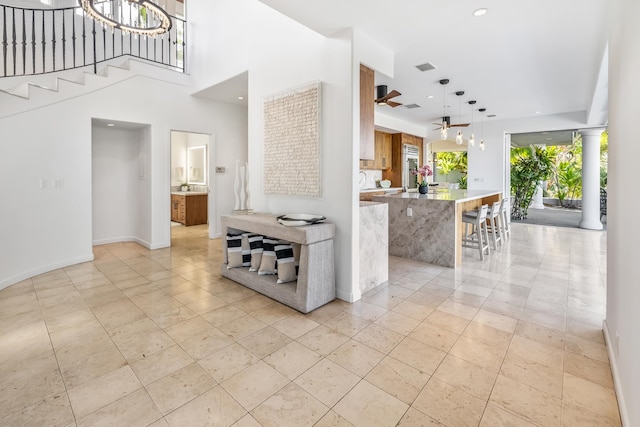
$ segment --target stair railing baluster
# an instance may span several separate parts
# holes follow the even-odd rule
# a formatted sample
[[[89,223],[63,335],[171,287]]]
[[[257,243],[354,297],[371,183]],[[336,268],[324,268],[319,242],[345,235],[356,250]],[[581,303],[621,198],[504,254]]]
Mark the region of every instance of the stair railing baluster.
[[[76,68],[76,28],[75,24],[76,20],[74,14],[75,16],[75,11],[72,9],[72,46],[73,64],[73,68]]]
[[[15,8],[13,8],[12,11],[12,42],[13,64],[13,74],[15,77],[16,73],[16,53],[17,43],[16,36],[15,15]]]
[[[63,8],[62,13],[62,62],[63,70],[66,69],[66,36],[65,15],[65,11]]]
[[[45,12],[46,11],[42,10],[42,31],[41,35],[42,53],[42,61],[43,73],[46,72],[46,47],[45,16]]]
[[[56,40],[55,19],[55,10],[53,10],[51,14],[52,14],[52,50],[53,58],[52,56],[53,62],[53,71],[57,70],[56,69]]]
[[[87,62],[86,61],[86,12],[83,12],[82,29],[82,50],[83,62],[83,66],[86,66]]]
[[[35,10],[32,10],[32,22],[31,26],[32,32],[32,40],[31,44],[32,50],[32,64],[33,74],[36,74],[36,41]]]
[[[6,14],[6,6],[2,5],[3,25],[3,43],[2,41],[3,49],[3,63],[4,77],[8,76],[7,75],[7,37]]]
[[[22,9],[22,75],[26,75],[26,48],[27,44],[26,37],[26,28],[25,9]]]
[[[92,23],[93,25],[92,33],[93,39],[93,64],[94,74],[97,74],[97,59],[96,54],[97,56],[96,41],[96,22],[94,19]]]

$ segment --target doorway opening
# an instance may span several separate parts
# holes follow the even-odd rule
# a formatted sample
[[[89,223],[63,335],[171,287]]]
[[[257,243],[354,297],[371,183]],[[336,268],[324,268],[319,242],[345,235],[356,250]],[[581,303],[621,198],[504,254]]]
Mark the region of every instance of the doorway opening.
[[[200,229],[204,228],[211,234],[210,226],[215,206],[210,196],[211,180],[210,168],[212,153],[211,135],[201,133],[181,131],[171,131],[170,142],[170,173],[171,213],[170,224],[172,241],[176,238],[185,234],[187,229],[196,226]]]

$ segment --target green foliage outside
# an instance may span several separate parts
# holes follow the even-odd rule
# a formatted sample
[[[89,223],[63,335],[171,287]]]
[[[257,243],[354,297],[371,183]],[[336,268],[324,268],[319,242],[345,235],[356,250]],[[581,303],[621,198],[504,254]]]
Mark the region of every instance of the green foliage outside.
[[[511,192],[513,196],[511,203],[511,219],[526,219],[529,206],[537,187],[539,181],[544,181],[548,179],[552,173],[554,165],[552,155],[543,148],[537,147],[513,149],[511,151]]]
[[[581,199],[582,195],[582,140],[579,134],[573,144],[569,146],[555,146],[547,147],[547,150],[554,159],[554,166],[552,174],[547,183],[547,196],[559,199],[561,207],[576,207],[575,201]],[[607,187],[608,134],[605,130],[601,136],[600,145],[600,187]]]
[[[448,182],[448,175],[455,170],[456,170],[464,174],[465,181],[466,183],[467,165],[467,154],[466,150],[461,152],[439,152],[435,153],[435,162],[438,175],[442,175],[445,177],[445,181]]]

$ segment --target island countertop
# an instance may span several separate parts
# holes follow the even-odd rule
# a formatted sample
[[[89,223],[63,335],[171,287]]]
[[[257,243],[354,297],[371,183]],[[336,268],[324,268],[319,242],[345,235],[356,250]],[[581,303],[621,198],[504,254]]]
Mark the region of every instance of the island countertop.
[[[477,208],[483,204],[491,204],[502,199],[502,191],[482,190],[438,189],[425,194],[410,192],[394,194],[377,195],[372,198],[374,202],[384,202],[388,204],[389,232],[389,254],[448,267],[456,267],[462,265],[462,237],[464,230],[462,219],[463,212]]]
[[[426,194],[421,194],[417,192],[407,192],[401,193],[380,195],[375,197],[380,201],[382,201],[378,198],[410,199],[427,200],[433,200],[452,201],[458,203],[460,203],[501,194],[501,191],[497,190],[473,190],[451,189],[435,189],[435,191],[431,190]]]

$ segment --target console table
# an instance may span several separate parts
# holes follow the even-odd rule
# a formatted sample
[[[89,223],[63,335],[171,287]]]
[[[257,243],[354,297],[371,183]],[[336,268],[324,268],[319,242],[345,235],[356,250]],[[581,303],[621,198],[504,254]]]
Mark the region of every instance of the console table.
[[[297,227],[291,227],[278,224],[275,214],[256,213],[249,215],[222,215],[221,220],[223,239],[223,252],[224,262],[221,268],[221,275],[237,282],[303,313],[307,313],[335,299],[335,280],[333,239],[335,235],[335,224],[322,223]],[[248,232],[300,244],[301,248],[297,281],[280,284],[276,283],[277,275],[259,275],[255,272],[251,272],[245,267],[227,269],[228,260],[226,236],[228,232],[235,233]]]

